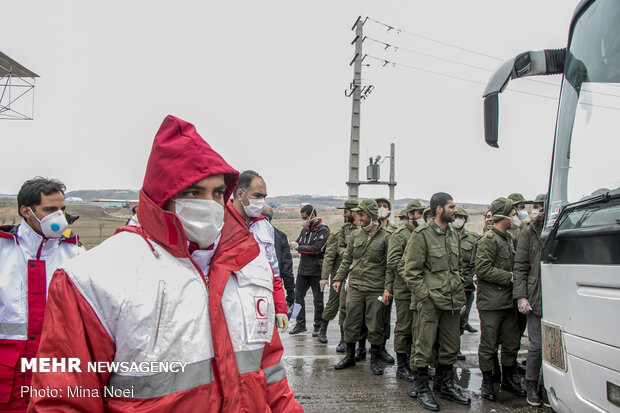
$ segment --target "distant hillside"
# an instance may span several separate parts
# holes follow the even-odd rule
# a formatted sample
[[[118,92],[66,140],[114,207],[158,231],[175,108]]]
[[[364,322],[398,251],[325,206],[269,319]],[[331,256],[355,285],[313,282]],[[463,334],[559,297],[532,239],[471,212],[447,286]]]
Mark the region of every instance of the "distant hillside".
[[[72,197],[77,197],[82,199],[85,201],[92,201],[98,199],[110,199],[131,200],[135,200],[139,198],[139,190],[123,189],[110,189],[108,190],[82,190],[70,191],[65,194],[67,198]]]
[[[300,206],[303,204],[311,204],[319,209],[334,209],[344,204],[346,197],[329,195],[325,196],[319,195],[295,194],[294,195],[276,196],[267,198],[267,203],[278,206],[283,205]],[[71,191],[66,194],[66,197],[78,197],[86,201],[92,201],[98,199],[110,199],[133,200],[139,198],[139,191],[130,189],[111,189],[107,190],[83,190]],[[470,203],[456,203],[461,206],[468,210],[481,211],[486,211],[487,205]],[[406,206],[406,204],[414,198],[395,199],[395,208],[400,209]],[[428,205],[429,200],[417,199]]]

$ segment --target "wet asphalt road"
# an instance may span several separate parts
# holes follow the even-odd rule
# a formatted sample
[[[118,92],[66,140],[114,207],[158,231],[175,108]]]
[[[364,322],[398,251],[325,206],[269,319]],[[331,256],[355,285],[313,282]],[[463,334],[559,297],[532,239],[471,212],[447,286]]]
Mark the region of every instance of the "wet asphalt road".
[[[335,348],[339,341],[340,335],[337,318],[330,323],[328,330],[328,344],[321,344],[311,335],[312,331],[313,310],[311,289],[306,297],[307,332],[292,337],[288,332],[296,323],[292,320],[287,333],[281,334],[289,384],[306,412],[426,412],[415,400],[406,395],[410,384],[396,377],[396,365],[386,365],[383,376],[373,375],[369,367],[369,356],[354,367],[338,371],[332,366],[343,357],[343,353],[336,353]],[[472,400],[471,406],[461,406],[436,396],[442,412],[551,412],[551,409],[529,407],[525,399],[500,390],[497,384],[495,389],[499,401],[490,402],[480,397],[480,386],[482,378],[477,362],[477,350],[480,333],[471,334],[466,332],[461,338],[461,350],[468,358],[464,361],[457,361],[455,368],[455,380]],[[470,317],[470,322],[475,328],[479,328],[478,311],[473,307]],[[523,338],[519,361],[524,357],[527,346],[527,337]],[[391,355],[395,357],[392,334],[386,347]],[[394,307],[391,320],[393,326],[395,319]],[[327,303],[327,290],[323,300]]]

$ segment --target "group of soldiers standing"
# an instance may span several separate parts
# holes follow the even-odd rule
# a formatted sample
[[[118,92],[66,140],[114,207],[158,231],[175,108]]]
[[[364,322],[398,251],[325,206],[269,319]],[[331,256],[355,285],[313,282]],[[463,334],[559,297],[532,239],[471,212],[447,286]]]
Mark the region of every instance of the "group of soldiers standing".
[[[518,194],[492,201],[486,217],[483,236],[465,229],[469,215],[464,209],[456,206],[448,193],[436,193],[431,197],[429,207],[416,200],[409,202],[403,212],[403,225],[397,226],[389,222],[391,206],[387,199],[347,200],[343,207],[344,226],[330,235],[325,251],[322,268],[321,285],[331,284],[329,298],[322,315],[321,326],[317,336],[320,342],[327,343],[327,325],[338,313],[341,337],[336,351],[345,353],[345,357],[333,367],[338,370],[347,368],[366,358],[366,340],[370,342],[370,369],[376,375],[384,374],[381,362],[392,364],[396,361],[384,347],[390,334],[391,305],[395,303],[394,347],[397,363],[397,376],[412,383],[408,394],[429,410],[440,410],[433,391],[438,392],[440,397],[464,405],[469,405],[471,401],[454,382],[454,365],[457,359],[466,359],[460,351],[460,336],[465,331],[478,332],[467,322],[477,284],[477,302],[481,323],[479,362],[483,377],[481,397],[496,401],[493,384],[500,376],[502,389],[521,396],[525,395],[517,369],[517,355],[525,326],[518,315],[512,293],[513,268],[517,231],[528,222],[519,220],[526,200]],[[497,354],[501,346],[501,369]],[[429,379],[433,380],[433,389],[429,385]]]

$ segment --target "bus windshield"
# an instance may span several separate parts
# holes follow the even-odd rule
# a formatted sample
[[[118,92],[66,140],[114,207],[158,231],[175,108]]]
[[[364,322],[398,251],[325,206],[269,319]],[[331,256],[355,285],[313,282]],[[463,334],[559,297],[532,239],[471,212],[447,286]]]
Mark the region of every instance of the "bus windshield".
[[[620,193],[620,2],[613,0],[603,0],[596,2],[584,11],[575,24],[566,58],[557,123],[547,222],[545,226],[545,233],[551,229],[560,210],[564,206],[595,196],[608,193],[612,195]],[[560,229],[615,224],[620,215],[620,207],[616,201],[603,205],[595,205],[575,212],[579,216],[570,217],[562,224]]]

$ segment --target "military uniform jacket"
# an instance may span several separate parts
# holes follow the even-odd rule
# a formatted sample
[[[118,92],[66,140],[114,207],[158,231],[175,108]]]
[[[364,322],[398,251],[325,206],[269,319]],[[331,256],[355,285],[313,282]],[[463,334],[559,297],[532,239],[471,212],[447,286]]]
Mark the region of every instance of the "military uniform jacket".
[[[403,277],[406,283],[418,302],[430,297],[435,307],[441,310],[459,310],[466,302],[461,276],[461,267],[460,236],[448,225],[443,232],[432,219],[427,223],[416,228],[413,232],[405,250],[405,259]]]
[[[351,234],[351,238],[347,247],[341,264],[338,270],[335,281],[340,282],[344,281],[348,274],[349,280],[349,286],[357,289],[361,291],[379,291],[383,292],[385,283],[387,264],[387,251],[389,238],[391,234],[384,228],[380,226],[373,234],[365,232],[362,228],[357,229]]]
[[[493,227],[482,236],[476,245],[475,266],[478,287],[477,306],[479,310],[498,310],[512,308],[513,304],[512,292],[513,286],[513,276],[512,272],[515,254],[511,234],[505,234]]]
[[[475,289],[473,278],[473,274],[470,267],[470,264],[472,256],[472,249],[475,242],[480,236],[474,232],[470,232],[465,229],[460,235],[461,247],[461,252],[463,263],[462,277],[465,291],[474,291]]]
[[[393,294],[395,299],[410,299],[411,293],[400,273],[401,270],[400,263],[403,257],[406,245],[413,231],[413,227],[409,224],[405,224],[396,230],[391,236],[388,244],[387,267],[386,280],[384,289]]]
[[[331,277],[333,283],[337,272],[352,234],[357,227],[351,222],[346,223],[334,233],[330,235],[323,260],[322,279],[327,280]]]

